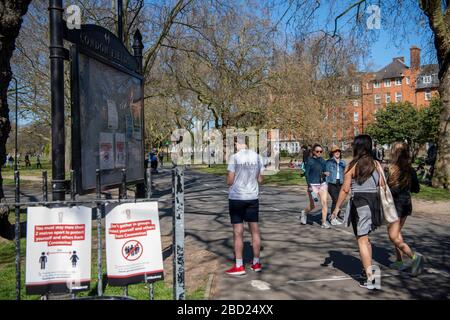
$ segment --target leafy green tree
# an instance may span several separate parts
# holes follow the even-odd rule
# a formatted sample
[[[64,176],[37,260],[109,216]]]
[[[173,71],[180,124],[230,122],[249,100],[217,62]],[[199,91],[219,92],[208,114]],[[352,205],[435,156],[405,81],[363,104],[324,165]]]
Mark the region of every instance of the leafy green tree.
[[[420,131],[419,137],[421,138],[419,142],[425,143],[430,142],[438,143],[439,137],[440,114],[442,113],[443,106],[442,102],[439,98],[435,97],[430,103],[429,107],[425,108],[421,108],[419,111],[420,128],[421,132]]]
[[[382,144],[391,144],[396,141],[406,141],[413,152],[414,159],[420,146],[427,142],[437,142],[439,135],[439,116],[442,109],[442,102],[437,98],[432,100],[429,107],[422,108],[418,108],[409,102],[392,103],[387,105],[385,109],[378,110],[375,115],[375,121],[367,127],[366,133],[370,135],[377,141]]]

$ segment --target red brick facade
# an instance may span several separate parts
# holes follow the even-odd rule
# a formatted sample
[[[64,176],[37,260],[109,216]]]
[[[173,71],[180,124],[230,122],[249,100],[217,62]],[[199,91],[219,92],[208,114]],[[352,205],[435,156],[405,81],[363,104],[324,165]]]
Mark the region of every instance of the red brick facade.
[[[364,73],[360,75],[359,83],[361,90],[361,94],[350,101],[349,106],[353,112],[352,116],[354,120],[354,134],[363,133],[366,126],[374,120],[374,114],[378,109],[383,108],[390,102],[408,101],[418,107],[423,106],[428,106],[432,97],[438,94],[438,65],[420,65],[420,49],[414,46],[410,48],[410,57],[411,65],[409,68],[404,62],[404,57],[394,57],[392,62],[378,71],[373,73]]]

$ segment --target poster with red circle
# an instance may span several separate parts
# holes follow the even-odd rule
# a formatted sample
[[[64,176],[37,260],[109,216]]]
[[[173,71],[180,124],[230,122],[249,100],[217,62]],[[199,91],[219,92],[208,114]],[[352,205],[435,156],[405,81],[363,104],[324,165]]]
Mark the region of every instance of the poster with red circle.
[[[145,282],[152,282],[160,280],[164,278],[160,227],[157,202],[143,202],[139,203],[131,203],[115,205],[108,205],[106,208],[106,254],[108,283],[113,286],[123,286],[136,283]]]

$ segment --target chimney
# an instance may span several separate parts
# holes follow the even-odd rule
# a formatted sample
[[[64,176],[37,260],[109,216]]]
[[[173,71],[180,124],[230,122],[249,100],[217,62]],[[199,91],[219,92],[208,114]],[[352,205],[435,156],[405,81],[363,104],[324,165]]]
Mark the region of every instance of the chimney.
[[[403,56],[401,57],[397,57],[393,58],[393,61],[398,60],[402,61],[404,64],[405,60]]]
[[[421,49],[415,46],[412,46],[410,49],[410,63],[411,69],[415,70],[419,70],[421,65],[420,57],[421,53]]]

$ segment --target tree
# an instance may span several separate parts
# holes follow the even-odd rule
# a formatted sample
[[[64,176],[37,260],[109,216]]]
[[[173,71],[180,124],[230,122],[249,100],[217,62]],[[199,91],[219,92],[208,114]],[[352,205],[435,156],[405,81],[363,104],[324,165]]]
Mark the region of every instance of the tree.
[[[438,147],[438,156],[436,166],[436,173],[433,178],[433,185],[448,188],[450,184],[450,68],[450,2],[447,0],[406,0],[402,1],[394,0],[381,0],[376,4],[383,8],[383,12],[389,12],[389,19],[383,19],[385,25],[391,29],[394,37],[405,36],[415,28],[418,34],[426,34],[426,29],[423,22],[426,21],[432,34],[436,55],[439,65],[439,92],[443,107],[440,116],[440,131]],[[353,13],[356,22],[354,25],[359,31],[358,35],[372,33],[366,29],[366,20],[361,18],[370,3],[366,0],[339,1],[347,7],[339,15],[335,16],[334,30],[333,35],[339,34],[338,22],[347,15]]]
[[[0,3],[0,202],[5,203],[3,187],[3,179],[1,173],[1,168],[6,160],[6,144],[11,128],[9,117],[8,96],[8,88],[12,78],[11,65],[11,58],[15,49],[16,38],[18,37],[21,25],[23,20],[22,18],[26,13],[31,0],[2,0]],[[6,230],[4,220],[9,211],[8,206],[0,205],[0,218],[2,221],[0,227],[0,234],[10,237],[10,229]]]
[[[406,141],[413,151],[413,159],[416,155],[420,146],[427,142],[434,142],[438,139],[439,121],[439,117],[441,108],[441,104],[440,100],[435,98],[431,103],[429,107],[419,109],[408,102],[392,103],[387,105],[386,109],[379,109],[375,115],[375,122],[371,123],[366,129],[366,133],[370,135],[377,141],[382,144],[391,144],[397,141]]]

